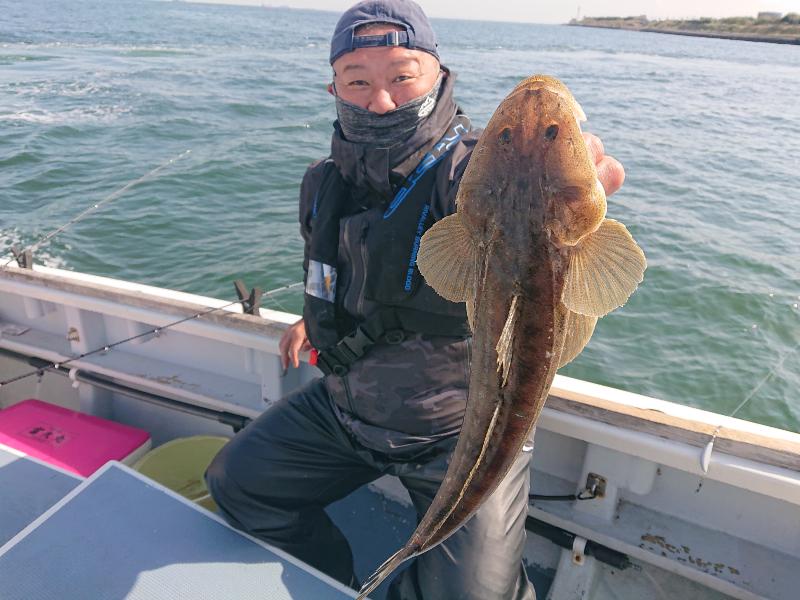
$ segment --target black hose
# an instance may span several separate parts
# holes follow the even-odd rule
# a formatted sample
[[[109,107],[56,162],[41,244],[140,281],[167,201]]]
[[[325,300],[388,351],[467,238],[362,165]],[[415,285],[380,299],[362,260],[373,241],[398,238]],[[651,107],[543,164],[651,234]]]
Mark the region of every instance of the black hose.
[[[530,516],[527,516],[525,525],[526,530],[545,538],[565,549],[572,549],[574,540],[577,535],[564,529],[555,526]],[[584,550],[585,555],[593,556],[596,560],[620,570],[628,569],[632,565],[628,556],[591,540],[588,540]]]

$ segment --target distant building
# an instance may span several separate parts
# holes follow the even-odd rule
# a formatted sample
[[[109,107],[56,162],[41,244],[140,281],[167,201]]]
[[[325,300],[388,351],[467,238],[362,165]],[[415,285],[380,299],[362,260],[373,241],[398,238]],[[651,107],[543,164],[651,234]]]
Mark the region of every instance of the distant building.
[[[762,11],[757,14],[757,20],[780,20],[782,17],[782,13],[778,12],[774,12]]]

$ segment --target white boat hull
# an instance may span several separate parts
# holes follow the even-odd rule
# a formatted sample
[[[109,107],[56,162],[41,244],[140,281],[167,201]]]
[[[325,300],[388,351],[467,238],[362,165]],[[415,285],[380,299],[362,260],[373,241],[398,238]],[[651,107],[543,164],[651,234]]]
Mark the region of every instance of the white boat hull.
[[[604,497],[586,501],[533,503],[529,514],[541,526],[571,534],[572,548],[561,548],[542,536],[530,534],[526,559],[532,570],[547,574],[550,599],[644,597],[797,599],[800,578],[800,435],[557,375],[536,432],[532,492],[543,495],[572,494],[583,490],[591,473],[605,481]],[[259,414],[274,401],[320,373],[308,363],[282,377],[277,344],[283,330],[297,316],[263,309],[260,318],[242,314],[238,305],[168,327],[171,322],[223,305],[223,301],[76,273],[38,267],[34,270],[0,269],[0,364],[0,381],[33,369],[21,359],[35,358],[60,364],[34,377],[0,388],[0,408],[31,396],[149,430],[155,446],[180,436],[198,434],[232,435],[233,426]],[[372,486],[386,502],[398,502],[406,527],[413,528],[413,514],[406,493],[397,482],[381,480]],[[599,545],[625,555],[634,567],[622,570],[597,560],[590,552]],[[116,347],[113,343],[156,328],[166,329]],[[73,358],[106,345],[110,350],[77,359]],[[172,411],[155,400],[173,401]],[[717,432],[710,456],[706,447]],[[373,553],[364,564],[378,564]]]

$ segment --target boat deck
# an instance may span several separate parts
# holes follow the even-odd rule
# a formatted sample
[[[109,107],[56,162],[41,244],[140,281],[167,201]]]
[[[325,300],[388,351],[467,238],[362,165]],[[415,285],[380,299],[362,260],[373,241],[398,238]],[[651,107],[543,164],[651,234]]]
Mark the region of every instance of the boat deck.
[[[7,600],[42,600],[54,597],[141,600],[212,598],[216,600],[254,598],[259,600],[353,598],[353,593],[291,557],[231,529],[218,518],[119,463],[111,463],[86,480],[0,448],[0,532],[0,598]],[[329,513],[355,548],[356,572],[365,578],[382,558],[404,543],[415,527],[416,515],[395,481],[388,479],[361,490],[327,508]],[[729,597],[634,559],[625,570],[604,565],[597,569],[593,599],[680,597],[686,600],[723,600]],[[526,560],[526,569],[539,597],[546,598],[554,583],[554,571]],[[540,562],[558,561],[559,550],[554,544],[530,535],[526,556],[536,556]],[[376,600],[385,598],[386,582],[371,597]],[[540,478],[544,486],[554,483],[542,474]]]
[[[0,548],[0,598],[7,600],[49,600],[55,598],[92,598],[98,600],[173,600],[177,598],[236,600],[255,598],[282,600],[321,598],[336,600],[356,597],[352,591],[287,555],[232,529],[218,518],[119,463],[111,462],[77,486]],[[20,461],[10,459],[0,470],[1,475]],[[3,493],[3,507],[14,494]]]
[[[7,542],[34,520],[43,514],[81,482],[81,478],[43,463],[35,459],[21,455],[0,444],[0,547]]]

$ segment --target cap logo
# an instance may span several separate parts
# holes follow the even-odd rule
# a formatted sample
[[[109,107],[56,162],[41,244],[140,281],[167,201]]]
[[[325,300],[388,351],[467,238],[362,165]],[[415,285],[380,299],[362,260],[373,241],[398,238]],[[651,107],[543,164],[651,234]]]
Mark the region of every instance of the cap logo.
[[[409,37],[407,31],[391,31],[385,34],[368,36],[353,36],[352,41],[352,49],[371,47],[382,47],[409,46]]]

